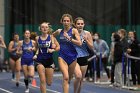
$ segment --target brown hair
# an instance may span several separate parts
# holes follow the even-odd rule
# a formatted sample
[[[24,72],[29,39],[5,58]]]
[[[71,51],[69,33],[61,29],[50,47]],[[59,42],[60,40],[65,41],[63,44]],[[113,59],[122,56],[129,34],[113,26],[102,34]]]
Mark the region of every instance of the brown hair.
[[[137,38],[137,36],[136,31],[129,31],[128,34],[131,32],[133,33],[135,41]]]
[[[120,29],[117,31],[120,31],[124,36],[125,38],[127,35],[126,30],[124,29]]]
[[[78,20],[83,20],[83,21],[85,20],[81,17],[77,17],[74,21],[75,25]]]
[[[35,32],[31,32],[31,34],[30,38],[33,40],[35,40],[35,39],[37,35],[37,33]]]
[[[71,24],[73,24],[73,19],[71,15],[69,14],[63,14],[61,18],[60,23],[62,23],[64,18],[65,17],[69,17],[70,19]]]

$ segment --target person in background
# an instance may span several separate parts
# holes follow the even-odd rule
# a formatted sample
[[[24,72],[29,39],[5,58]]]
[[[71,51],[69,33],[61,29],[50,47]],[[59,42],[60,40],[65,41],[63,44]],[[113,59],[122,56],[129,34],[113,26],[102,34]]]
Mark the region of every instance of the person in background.
[[[2,36],[0,34],[0,70],[2,73],[3,65],[3,59],[1,51],[2,53],[2,49],[6,49],[6,45],[4,41]]]
[[[35,40],[38,35],[37,32],[31,32],[31,34],[30,39],[35,41],[37,40]],[[37,70],[36,65],[37,65],[35,61],[34,64],[34,68],[37,73]],[[35,54],[36,50],[35,52],[34,50],[34,56]]]
[[[63,92],[65,93],[69,93],[69,84],[71,79],[72,79],[75,69],[77,62],[77,52],[75,48],[75,45],[77,45],[81,46],[82,44],[80,38],[80,36],[77,29],[73,28],[73,20],[71,15],[69,14],[63,14],[63,16],[61,18],[61,23],[63,24],[63,28],[62,30],[58,30],[53,33],[54,37],[55,36],[59,35],[60,37],[60,49],[58,59],[60,69],[63,75],[63,85],[62,83],[63,88]]]
[[[123,50],[122,46],[123,46],[120,40],[121,40],[120,34],[119,36],[118,33],[116,33],[113,35],[115,44],[114,47],[114,57],[115,71],[115,81],[114,79],[115,83],[114,81],[114,86],[121,87],[123,86],[122,77],[122,56]]]
[[[127,50],[127,54],[128,52],[131,56],[140,57],[140,43],[138,39],[137,40],[136,32],[130,31],[129,30],[128,36],[128,40],[129,48]],[[140,60],[131,59],[131,73],[133,84],[135,87],[137,83],[138,80],[138,84],[137,87],[140,88]]]
[[[36,48],[36,44],[35,41],[30,39],[30,36],[31,34],[29,30],[25,30],[24,35],[24,40],[21,40],[18,45],[17,54],[20,54],[21,56],[21,64],[24,75],[24,81],[26,88],[25,93],[29,93],[29,82],[31,82],[34,76],[34,64],[33,59],[35,49],[36,50],[35,46]]]
[[[14,79],[15,78],[15,74],[16,72],[16,85],[18,88],[19,84],[20,74],[21,66],[20,57],[22,56],[16,53],[18,48],[19,47],[17,47],[20,40],[19,39],[19,35],[16,33],[14,33],[13,35],[13,39],[14,40],[10,41],[9,45],[8,50],[10,54],[10,57],[9,62],[10,60],[10,65],[12,72],[12,79]]]
[[[123,46],[122,49],[123,47],[123,52],[126,52],[128,47],[127,37],[126,39],[127,34],[125,29],[120,29],[119,28],[118,33],[120,37],[120,40]]]
[[[9,62],[7,58],[5,58],[3,62],[3,67],[2,65],[3,69],[4,70],[7,72],[9,72],[10,71]]]
[[[31,34],[30,39],[35,41],[35,38],[38,36],[36,32],[31,32]]]
[[[114,44],[115,46],[114,36],[115,32],[113,32],[111,37],[111,41],[110,50],[108,61],[109,62],[111,63],[111,85],[115,84],[114,83],[114,72],[115,68],[114,59]]]
[[[6,45],[4,41],[2,36],[0,34],[0,48],[4,48],[5,50],[6,46]]]
[[[110,76],[109,69],[107,69],[108,57],[109,52],[109,48],[106,42],[107,41],[105,41],[101,39],[100,40],[100,36],[99,33],[95,33],[94,36],[95,41],[94,42],[94,53],[96,54],[97,58],[96,64],[97,74],[97,83],[101,82],[100,81],[100,69],[102,69],[102,65],[100,64],[103,64],[103,66],[106,72],[108,77],[108,81],[110,81]],[[103,62],[100,62],[100,58],[101,60]]]
[[[88,62],[88,66],[85,77],[83,80],[84,81],[86,81],[88,78],[88,81],[91,81],[89,82],[93,81],[94,72],[95,68],[94,70],[94,64],[93,60],[92,60]],[[94,54],[93,48],[92,50],[88,48],[89,56],[88,58],[92,57]],[[90,32],[92,37],[93,43],[95,41],[94,38],[94,33],[92,32]]]
[[[123,70],[123,74],[122,72],[124,78],[123,79],[123,85],[127,84],[126,83],[126,65],[127,67],[126,57],[124,55],[125,52],[127,52],[128,45],[127,38],[126,39],[127,34],[125,29],[119,29],[118,31],[118,35],[119,34],[122,47],[123,51],[122,56]]]

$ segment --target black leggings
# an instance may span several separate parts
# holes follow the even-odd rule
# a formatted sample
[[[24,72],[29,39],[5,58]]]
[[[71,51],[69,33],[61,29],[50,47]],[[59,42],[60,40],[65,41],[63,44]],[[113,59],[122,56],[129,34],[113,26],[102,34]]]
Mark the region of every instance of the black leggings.
[[[139,86],[140,84],[140,61],[136,60],[131,60],[131,72],[133,84],[136,85],[136,81],[138,81]],[[136,80],[136,78],[137,78],[137,79]]]
[[[100,59],[102,60],[102,65],[104,68],[107,74],[108,78],[110,78],[109,68],[108,70],[107,68],[107,64],[108,60],[109,59],[105,58]],[[97,74],[97,78],[100,78],[100,65],[99,58],[97,58],[96,65]]]
[[[93,78],[94,74],[94,64],[91,60],[91,62],[88,62],[88,67],[86,72],[86,76],[84,77],[88,77]]]
[[[111,83],[114,83],[114,78],[115,68],[115,64],[112,64],[111,67]]]

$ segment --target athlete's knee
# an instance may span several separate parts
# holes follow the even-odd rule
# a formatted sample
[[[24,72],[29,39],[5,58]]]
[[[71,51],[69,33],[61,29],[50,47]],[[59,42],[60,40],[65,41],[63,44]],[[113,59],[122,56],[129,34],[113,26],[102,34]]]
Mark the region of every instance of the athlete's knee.
[[[82,79],[82,75],[78,75],[77,74],[76,79],[81,80]]]
[[[16,73],[20,73],[20,70],[15,70]]]
[[[68,82],[69,81],[69,77],[64,77],[64,81]]]
[[[29,76],[28,74],[28,77],[33,78],[34,76],[34,74],[32,72]]]
[[[44,79],[40,79],[40,83],[44,85],[45,83],[46,85],[46,80]]]
[[[75,76],[76,79],[81,80],[82,79],[82,75],[79,71],[79,73],[76,73]]]
[[[82,80],[82,75],[78,75],[74,78],[76,78],[76,80]]]
[[[20,68],[16,68],[16,72],[20,72],[21,69]]]

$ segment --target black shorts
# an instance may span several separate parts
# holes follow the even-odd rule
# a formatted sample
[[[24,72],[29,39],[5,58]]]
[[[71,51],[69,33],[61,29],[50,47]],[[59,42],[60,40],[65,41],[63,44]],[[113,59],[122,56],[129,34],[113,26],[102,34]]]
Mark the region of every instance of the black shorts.
[[[79,57],[78,59],[77,57],[77,62],[80,66],[84,66],[88,65],[88,63],[87,58],[89,57]]]
[[[47,59],[38,60],[34,61],[36,62],[36,67],[40,64],[41,64],[46,68],[54,68],[54,62],[53,58],[49,58]]]
[[[18,55],[11,55],[10,53],[10,58],[14,60],[15,61],[16,61],[22,56]]]

